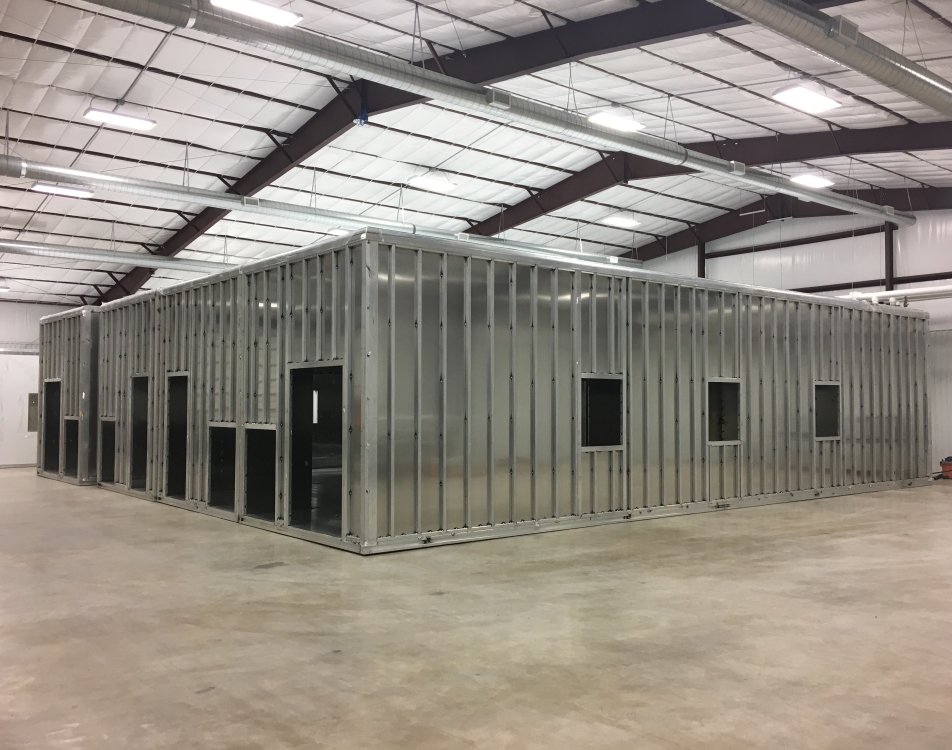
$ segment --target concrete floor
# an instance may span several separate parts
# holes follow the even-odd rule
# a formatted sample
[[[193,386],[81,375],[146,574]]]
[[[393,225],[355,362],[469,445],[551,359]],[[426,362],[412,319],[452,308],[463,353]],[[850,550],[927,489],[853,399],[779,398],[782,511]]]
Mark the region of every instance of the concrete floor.
[[[742,748],[949,749],[952,740],[952,482],[916,489],[484,542],[367,558],[96,489],[65,486],[16,468],[0,474],[0,748],[275,750],[290,748],[488,748],[738,749]]]

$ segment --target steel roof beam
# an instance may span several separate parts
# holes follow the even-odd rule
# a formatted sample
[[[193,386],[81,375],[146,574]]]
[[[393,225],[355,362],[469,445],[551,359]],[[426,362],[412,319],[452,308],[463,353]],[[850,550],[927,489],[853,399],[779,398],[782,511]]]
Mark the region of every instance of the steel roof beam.
[[[924,151],[948,148],[952,140],[952,121],[857,130],[828,131],[689,144],[691,149],[709,155],[746,164],[763,166],[833,157],[909,151]],[[503,218],[498,213],[478,223],[466,232],[485,236],[500,232],[501,220],[507,230],[592,196],[613,186],[635,180],[691,174],[693,170],[629,154],[616,152],[505,210]],[[898,211],[906,201],[892,204]]]
[[[595,55],[746,25],[744,21],[704,0],[679,0],[678,12],[674,14],[666,3],[642,3],[636,7],[500,41],[440,58],[448,76],[485,85],[524,75]],[[276,148],[234,184],[229,192],[250,196],[269,185],[351,128],[364,105],[371,116],[424,101],[415,95],[370,82],[360,81],[343,91],[282,144],[282,149]],[[220,209],[206,209],[168,241],[158,252],[163,255],[175,255],[228,214]],[[138,290],[152,273],[136,268],[124,278],[125,286]],[[125,296],[121,289],[113,287],[99,300],[103,302]],[[825,0],[813,3],[818,9],[844,4],[850,0]]]

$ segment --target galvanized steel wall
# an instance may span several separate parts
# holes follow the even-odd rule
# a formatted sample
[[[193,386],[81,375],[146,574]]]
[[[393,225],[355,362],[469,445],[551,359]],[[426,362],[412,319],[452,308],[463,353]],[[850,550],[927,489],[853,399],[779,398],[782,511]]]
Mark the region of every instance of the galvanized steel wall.
[[[109,419],[115,422],[115,484],[129,488],[129,458],[131,439],[131,385],[133,377],[152,377],[154,364],[154,294],[142,294],[104,306],[100,314],[99,411],[99,432],[101,440],[101,423]],[[150,469],[147,474],[146,492],[152,490]],[[151,466],[153,452],[149,450],[149,461]]]
[[[661,510],[679,512],[756,501],[798,499],[858,485],[921,479],[928,476],[928,418],[925,391],[925,338],[929,326],[923,316],[892,308],[837,304],[832,300],[684,280],[649,281],[645,272],[590,273],[555,264],[464,257],[462,253],[380,244],[377,286],[377,543],[386,547],[466,536],[534,530],[584,519],[610,520]],[[620,375],[626,382],[626,443],[621,449],[589,450],[580,448],[579,383],[587,375]],[[713,443],[707,440],[707,388],[711,380],[740,383],[740,439]],[[840,385],[840,437],[823,439],[814,436],[814,388],[817,383]]]
[[[42,318],[40,322],[39,387],[39,410],[41,417],[38,424],[37,457],[38,473],[84,484],[96,482],[96,449],[95,428],[97,405],[96,390],[98,357],[99,311],[91,307],[82,307]],[[42,417],[46,412],[46,390],[43,383],[60,380],[61,417],[60,422],[59,472],[55,476],[43,471],[43,455],[46,439],[45,421]],[[78,450],[76,477],[64,477],[64,424],[67,419],[78,420]]]
[[[469,245],[370,232],[103,307],[102,416],[123,424],[131,376],[151,375],[150,496],[222,515],[208,506],[209,425],[234,426],[237,435],[236,504],[231,518],[367,553],[397,548],[826,495],[919,482],[928,476],[929,431],[925,376],[927,319],[917,312],[656,274],[611,264],[481,249],[477,258]],[[339,539],[288,526],[290,440],[289,377],[297,366],[341,364],[344,386],[342,529]],[[267,521],[246,518],[243,491],[245,434],[252,429],[275,430],[277,465],[275,518]],[[589,376],[623,383],[622,443],[604,450],[581,447],[581,383]],[[167,378],[188,374],[188,495],[182,501],[165,498]],[[740,384],[740,433],[735,441],[708,441],[708,387],[714,381]],[[819,440],[814,433],[815,384],[839,384],[840,436]],[[116,479],[128,470],[128,457],[118,457]],[[116,446],[128,444],[128,427],[121,427]]]

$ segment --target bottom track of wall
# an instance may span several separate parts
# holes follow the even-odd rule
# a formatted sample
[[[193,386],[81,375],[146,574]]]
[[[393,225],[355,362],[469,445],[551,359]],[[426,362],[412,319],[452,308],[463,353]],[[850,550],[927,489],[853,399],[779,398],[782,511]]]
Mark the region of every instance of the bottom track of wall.
[[[131,491],[120,485],[98,485],[103,489],[196,512],[363,555],[368,555],[457,543],[510,537],[562,530],[585,528],[601,525],[679,516],[859,494],[932,485],[933,479],[925,478],[826,488],[819,490],[808,490],[669,506],[659,506],[551,519],[432,532],[379,539],[375,545],[363,545],[355,538],[342,540],[315,533],[278,525],[215,508],[209,508],[200,502],[161,498],[156,499],[137,491]],[[61,480],[58,476],[38,472],[39,477]]]

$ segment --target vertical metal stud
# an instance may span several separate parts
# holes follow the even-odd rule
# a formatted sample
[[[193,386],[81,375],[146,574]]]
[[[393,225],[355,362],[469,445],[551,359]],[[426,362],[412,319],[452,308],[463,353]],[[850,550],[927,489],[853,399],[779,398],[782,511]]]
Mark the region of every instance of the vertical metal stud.
[[[444,251],[440,256],[439,299],[439,337],[440,341],[439,384],[440,391],[439,396],[439,507],[440,529],[444,531],[447,527],[447,500],[446,493],[447,471],[447,448],[446,444],[447,416],[447,286],[448,256]]]
[[[422,531],[422,445],[421,434],[422,384],[422,319],[423,251],[418,249],[415,253],[414,306],[415,350],[414,385],[414,530],[418,533]]]
[[[537,491],[537,439],[537,390],[536,385],[538,374],[538,277],[541,269],[536,265],[529,267],[530,277],[530,312],[531,316],[530,325],[531,329],[530,356],[530,495],[531,517],[534,521],[539,518]]]
[[[472,316],[472,257],[464,257],[463,298],[464,400],[463,429],[463,484],[464,526],[469,529],[472,525],[472,514],[470,493],[472,468],[472,431],[471,426],[472,404],[472,332],[471,328]]]

